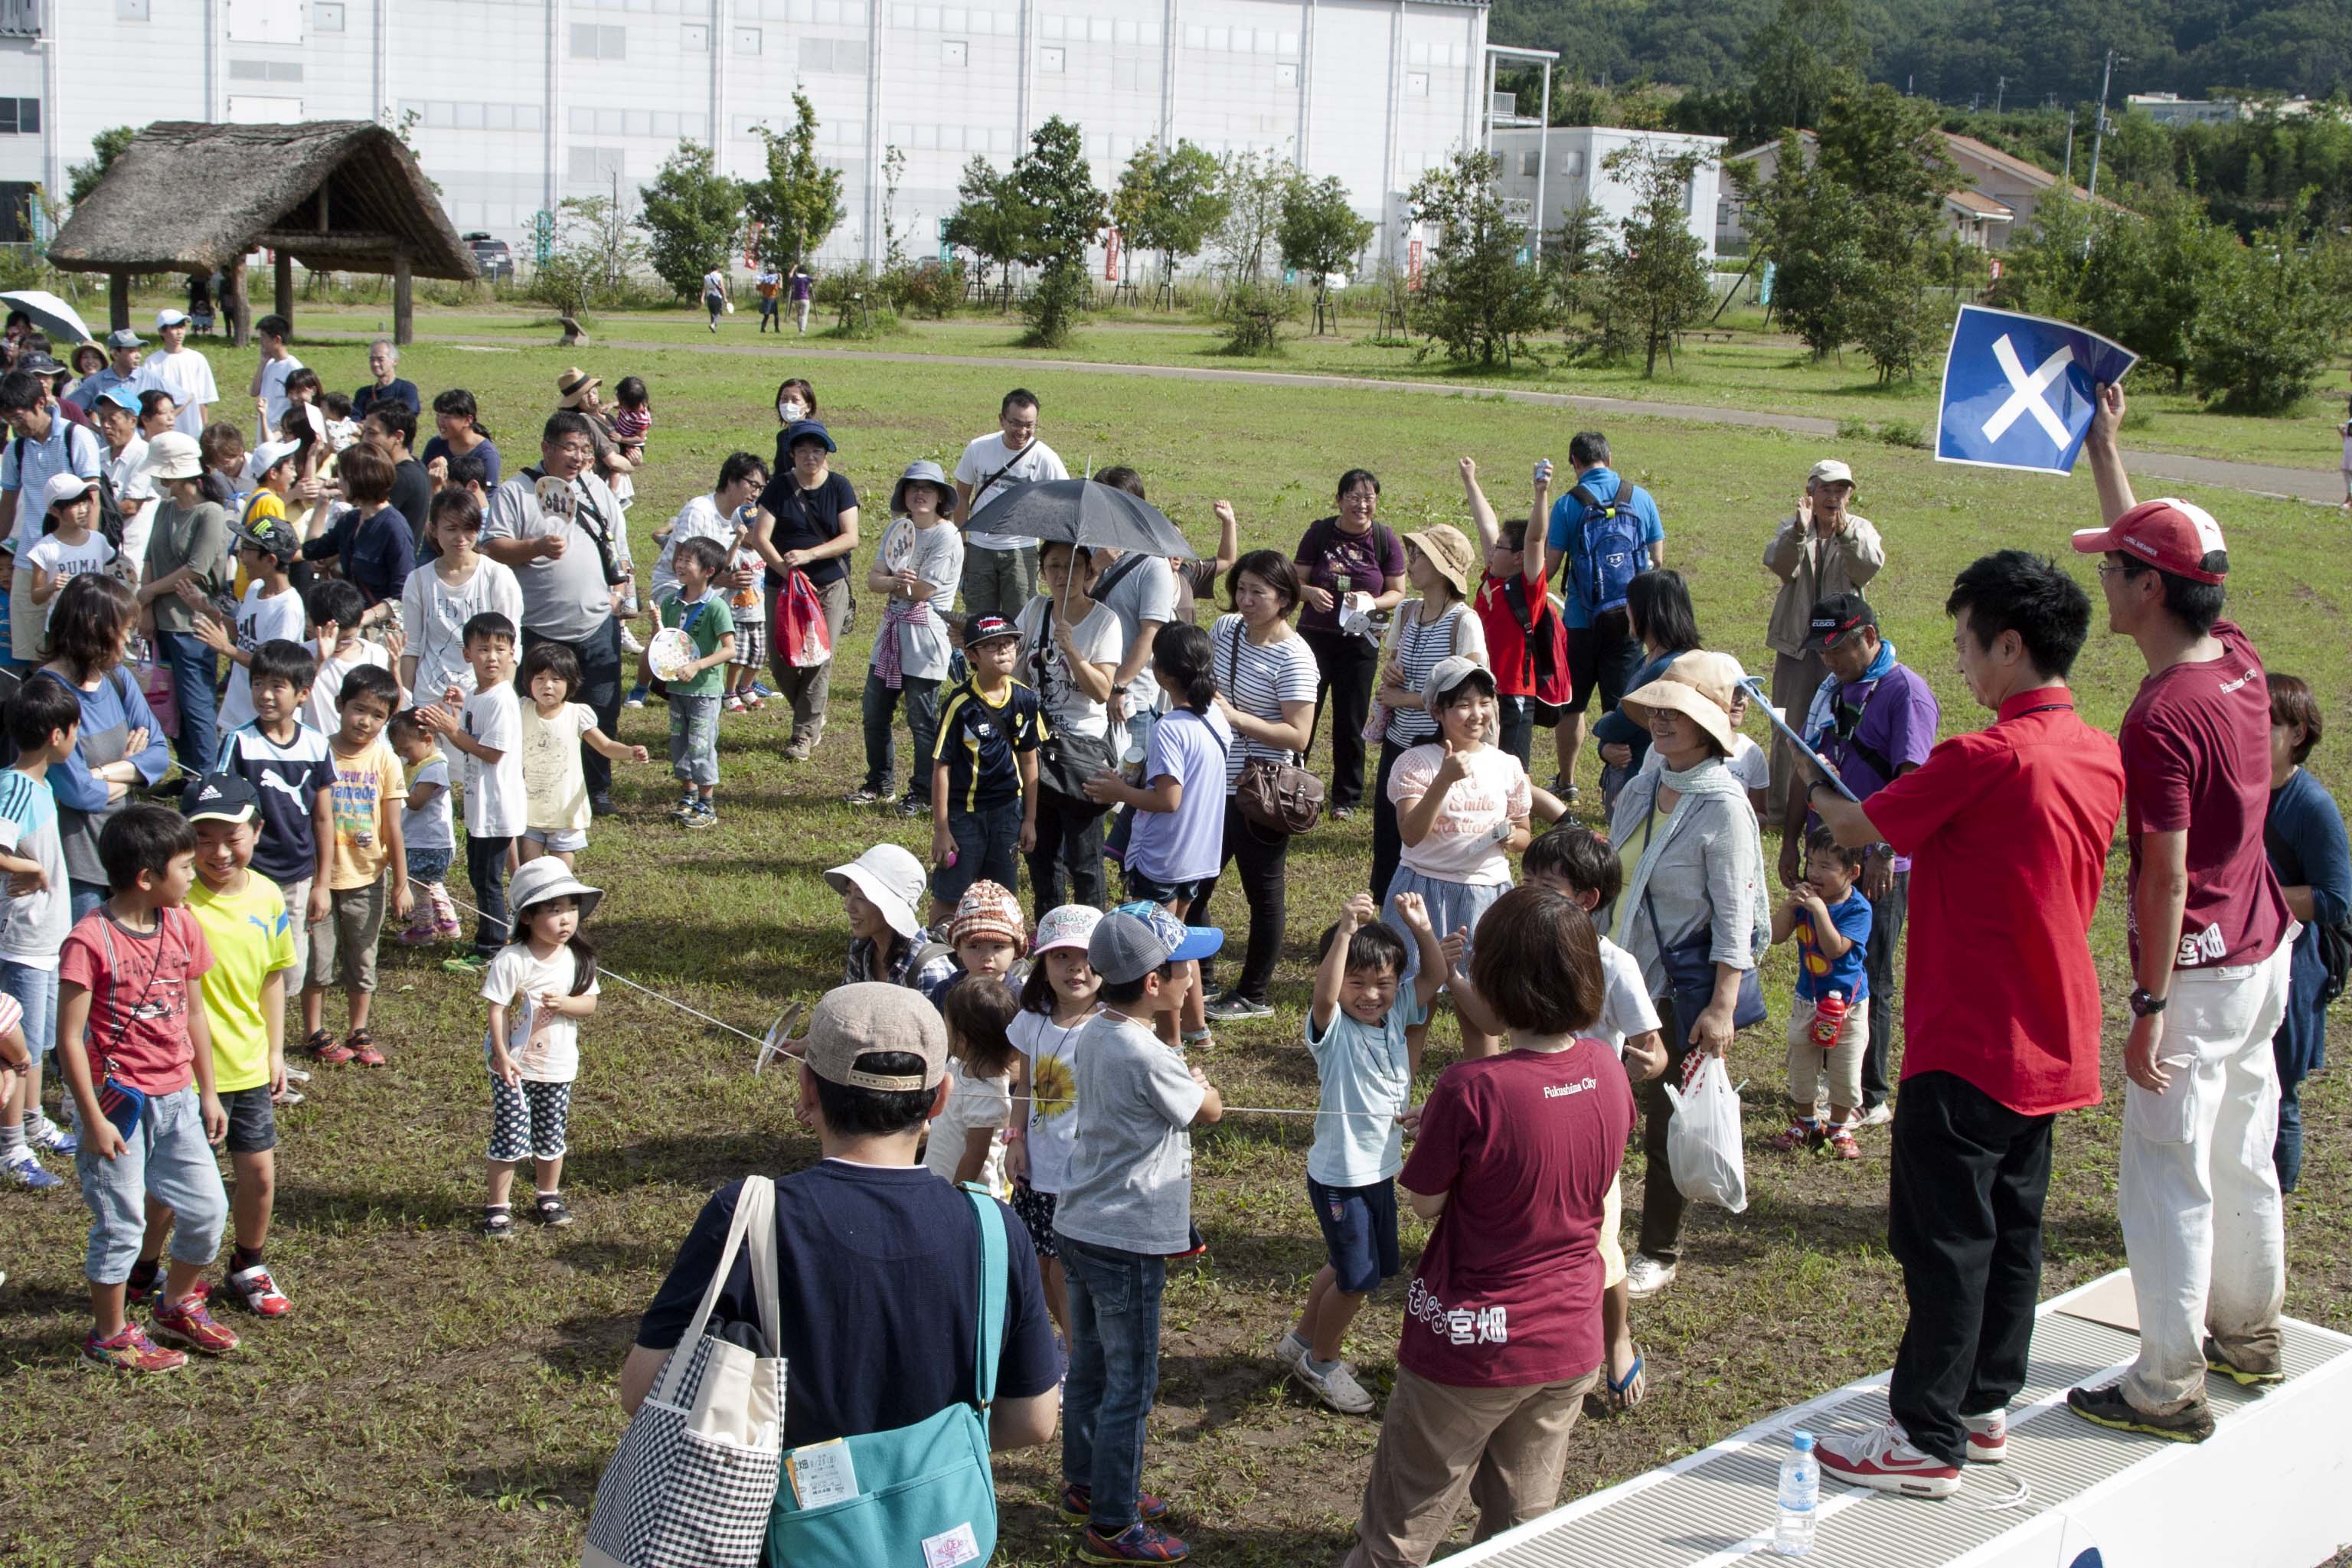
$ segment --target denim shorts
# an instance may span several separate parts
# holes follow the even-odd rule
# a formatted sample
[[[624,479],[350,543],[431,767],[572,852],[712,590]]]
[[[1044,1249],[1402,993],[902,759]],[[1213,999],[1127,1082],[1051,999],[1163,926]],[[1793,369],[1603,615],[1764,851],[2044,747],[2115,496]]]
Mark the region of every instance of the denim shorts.
[[[578,853],[587,847],[587,833],[585,829],[550,829],[532,827],[525,830],[523,838],[541,845],[551,853]]]
[[[276,1148],[278,1142],[271,1088],[267,1083],[225,1093],[218,1096],[227,1119],[225,1150],[231,1154],[265,1152]]]
[[[426,886],[443,882],[455,858],[454,848],[409,848],[405,850],[406,873],[411,882]]]
[[[1213,881],[1213,877],[1170,882],[1158,880],[1130,867],[1125,869],[1124,880],[1128,897],[1131,901],[1146,901],[1161,905],[1173,905],[1180,912],[1190,909]]]
[[[111,1161],[98,1156],[77,1109],[74,1121],[83,1146],[74,1158],[84,1203],[93,1217],[85,1258],[85,1278],[96,1284],[119,1284],[127,1279],[142,1250],[146,1226],[145,1202],[151,1195],[173,1211],[177,1218],[170,1240],[170,1256],[178,1262],[208,1266],[215,1257],[228,1216],[227,1195],[201,1118],[198,1091],[192,1086],[148,1100],[121,1155]]]
[[[1401,1270],[1395,1184],[1391,1180],[1362,1187],[1328,1187],[1309,1176],[1306,1182],[1339,1290],[1350,1294],[1366,1293]]]

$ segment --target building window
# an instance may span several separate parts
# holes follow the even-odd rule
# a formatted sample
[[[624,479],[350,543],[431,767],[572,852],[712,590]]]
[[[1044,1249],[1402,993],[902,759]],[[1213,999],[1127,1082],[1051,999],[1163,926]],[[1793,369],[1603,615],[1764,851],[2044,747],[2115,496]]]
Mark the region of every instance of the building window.
[[[625,27],[574,23],[571,29],[571,58],[581,59],[619,60],[625,58]]]
[[[228,61],[228,76],[235,80],[257,80],[300,82],[303,79],[303,66],[299,61],[263,60],[247,59]]]
[[[146,22],[151,19],[150,0],[117,0],[117,16],[120,21]]]
[[[951,39],[942,41],[941,60],[943,66],[960,68],[968,67],[968,40]]]
[[[1407,73],[1406,92],[1408,96],[1426,98],[1429,93],[1429,74],[1425,71]]]
[[[864,68],[864,45],[862,40],[804,37],[799,39],[799,65],[802,72],[860,73]]]
[[[0,134],[37,134],[41,129],[40,100],[36,98],[0,98]]]
[[[688,53],[707,53],[710,47],[710,35],[708,24],[688,23],[681,26],[681,50]]]
[[[1297,83],[1297,68],[1296,64],[1286,63],[1277,65],[1276,68],[1276,83],[1278,88],[1295,88]]]
[[[568,176],[572,182],[604,184],[625,173],[625,150],[620,148],[573,144],[568,148]]]
[[[1040,72],[1059,74],[1064,72],[1066,68],[1066,49],[1059,47],[1047,47],[1040,48],[1039,66]]]
[[[757,57],[761,53],[762,38],[762,29],[756,27],[737,27],[734,32],[734,51],[738,56]]]
[[[341,34],[346,30],[346,6],[342,0],[313,0],[310,15],[312,27],[316,32]]]
[[[300,0],[230,0],[227,8],[227,35],[231,43],[278,44],[299,45],[303,40]]]
[[[1536,177],[1540,170],[1541,160],[1539,152],[1533,150],[1524,150],[1519,153],[1518,165],[1518,174],[1523,177]]]
[[[1581,179],[1586,174],[1585,152],[1572,149],[1564,154],[1562,172],[1566,177],[1572,179]]]

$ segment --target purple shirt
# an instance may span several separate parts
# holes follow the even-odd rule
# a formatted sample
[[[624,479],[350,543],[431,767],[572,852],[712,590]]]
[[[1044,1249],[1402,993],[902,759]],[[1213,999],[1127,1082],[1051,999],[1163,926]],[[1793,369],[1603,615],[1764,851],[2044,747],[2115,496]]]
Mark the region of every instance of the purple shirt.
[[[1336,578],[1342,574],[1350,577],[1349,591],[1379,595],[1385,591],[1387,576],[1403,577],[1406,563],[1402,542],[1392,531],[1376,521],[1364,534],[1348,534],[1333,517],[1311,523],[1293,557],[1302,582],[1338,595]],[[1337,605],[1331,609],[1302,608],[1298,628],[1336,633],[1339,629]]]
[[[1215,877],[1222,862],[1227,752],[1236,742],[1223,716],[1213,710],[1205,721],[1184,709],[1163,715],[1152,728],[1146,753],[1143,784],[1147,788],[1160,777],[1172,777],[1182,786],[1178,809],[1173,812],[1138,811],[1124,864],[1158,883],[1185,882]]]
[[[1940,716],[1939,704],[1925,679],[1897,662],[1877,679],[1838,684],[1834,700],[1840,710],[1860,710],[1843,736],[1817,693],[1804,731],[1853,795],[1863,801],[1886,786],[1902,768],[1924,763],[1936,742]],[[1911,869],[1909,858],[1897,856],[1894,865],[1897,873]]]

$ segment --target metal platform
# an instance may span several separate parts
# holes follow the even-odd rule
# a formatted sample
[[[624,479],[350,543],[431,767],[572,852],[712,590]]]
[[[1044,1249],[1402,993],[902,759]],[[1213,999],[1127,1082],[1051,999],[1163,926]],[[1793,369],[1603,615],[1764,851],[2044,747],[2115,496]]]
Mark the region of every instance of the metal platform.
[[[2208,1387],[2219,1430],[2206,1444],[2194,1446],[2105,1430],[2063,1408],[2069,1386],[2112,1382],[2137,1356],[2136,1333],[2068,1314],[2066,1308],[2108,1284],[2103,1279],[2055,1299],[2039,1309],[2027,1384],[2011,1408],[2008,1462],[1968,1469],[1960,1491],[1940,1502],[1900,1498],[1824,1481],[1811,1563],[1829,1568],[2317,1568],[2352,1539],[2352,1338],[2288,1319],[2285,1338],[2286,1383],[2257,1394],[2217,1376]],[[1865,1431],[1888,1418],[1883,1372],[1774,1415],[1675,1463],[1583,1499],[1446,1560],[1447,1568],[1713,1568],[1751,1558],[1770,1562],[1780,1463],[1797,1426],[1825,1435]]]

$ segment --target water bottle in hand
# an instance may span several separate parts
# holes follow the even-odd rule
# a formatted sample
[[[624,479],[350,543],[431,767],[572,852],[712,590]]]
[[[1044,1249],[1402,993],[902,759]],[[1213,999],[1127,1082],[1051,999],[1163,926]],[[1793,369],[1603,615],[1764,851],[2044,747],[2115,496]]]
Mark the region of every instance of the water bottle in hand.
[[[1773,1542],[1775,1553],[1785,1556],[1801,1556],[1810,1554],[1814,1534],[1819,1495],[1819,1468],[1812,1433],[1801,1429],[1794,1433],[1791,1451],[1781,1462],[1779,1479],[1779,1518]]]

